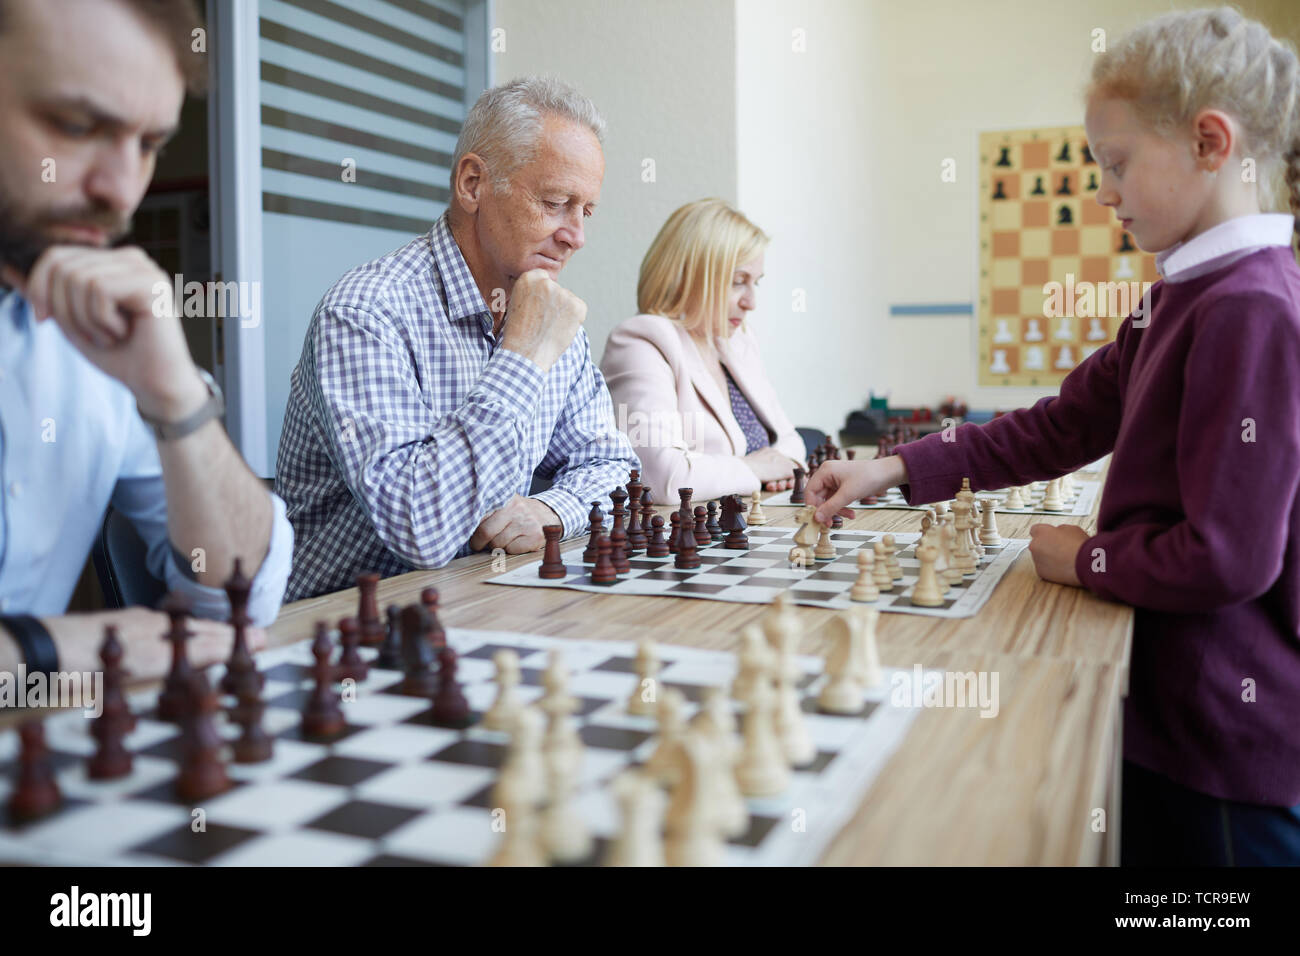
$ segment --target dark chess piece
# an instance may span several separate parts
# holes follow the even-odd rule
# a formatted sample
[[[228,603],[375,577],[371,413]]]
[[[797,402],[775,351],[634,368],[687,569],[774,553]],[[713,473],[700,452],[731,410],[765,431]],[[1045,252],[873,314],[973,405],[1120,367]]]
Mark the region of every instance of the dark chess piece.
[[[381,577],[375,573],[362,573],[357,576],[356,580],[359,592],[358,620],[360,625],[361,645],[367,647],[379,647],[386,638],[386,630],[379,614],[377,599],[377,588]]]
[[[1059,208],[1058,212],[1057,225],[1073,225],[1073,220],[1072,211],[1069,206],[1064,205]]]
[[[439,666],[437,687],[433,699],[432,713],[433,723],[438,726],[459,729],[473,724],[473,716],[462,690],[456,678],[458,664],[457,653],[449,646],[443,646],[438,653]]]
[[[1099,185],[1097,181],[1097,177],[1095,171],[1089,173],[1089,179],[1085,190],[1089,192],[1094,192],[1099,189]]]
[[[692,503],[693,489],[689,488],[678,488],[680,503],[679,513],[681,531],[685,532],[693,528],[694,514]]]
[[[427,609],[415,603],[403,609],[401,616],[402,652],[405,676],[398,688],[399,692],[409,696],[430,697],[436,688],[436,678],[430,668],[433,660],[433,649],[427,639],[427,632],[430,625]]]
[[[712,544],[712,536],[707,527],[707,510],[702,504],[694,508],[694,536],[696,547],[701,549],[706,548]]]
[[[730,550],[748,550],[749,542],[745,531],[748,526],[742,514],[748,509],[739,495],[732,494],[723,498],[723,511],[724,515],[723,528],[727,533],[724,543],[724,548]]]
[[[387,624],[385,639],[374,662],[374,666],[383,670],[397,671],[402,669],[403,663],[401,652],[400,607],[396,605],[389,605],[386,610]]]
[[[648,557],[667,557],[670,553],[670,549],[665,539],[663,527],[664,523],[663,517],[659,515],[653,515],[651,539],[648,544],[646,553]]]
[[[220,688],[223,693],[237,696],[244,687],[251,687],[255,693],[260,692],[263,685],[263,679],[247,646],[246,631],[251,622],[247,609],[252,583],[243,573],[241,560],[236,558],[231,576],[224,584],[231,608],[230,623],[234,633],[232,650],[226,665],[226,671],[220,682]]]
[[[273,753],[273,742],[262,726],[266,705],[259,693],[247,693],[237,699],[237,704],[232,713],[234,720],[242,729],[243,733],[233,744],[233,758],[237,763],[246,764],[265,762],[270,759]]]
[[[667,543],[668,548],[670,553],[676,554],[679,549],[680,543],[680,513],[676,511],[670,512],[670,532]]]
[[[1055,194],[1059,196],[1068,196],[1073,195],[1070,186],[1070,178],[1068,174],[1062,176],[1062,181],[1060,187],[1056,190]]]
[[[1136,250],[1132,243],[1130,234],[1126,231],[1122,233],[1121,245],[1118,250],[1120,252],[1135,252]]]
[[[843,528],[844,520],[840,514],[836,513],[832,518],[830,526],[832,530],[837,530]]]
[[[627,511],[625,505],[627,494],[623,488],[617,487],[609,494],[612,501],[612,518],[611,539],[613,535],[613,529],[621,527],[626,531]]]
[[[598,555],[591,574],[591,583],[601,585],[613,585],[617,579],[617,573],[611,555],[612,546],[608,536],[602,534],[598,541]]]
[[[627,574],[630,570],[630,563],[626,548],[627,535],[619,517],[615,517],[613,529],[609,537],[610,547],[610,559],[617,574]]]
[[[1070,144],[1067,139],[1063,144],[1056,158],[1057,162],[1063,162],[1067,163],[1072,162]]]
[[[993,165],[1000,167],[1010,167],[1012,164],[1009,157],[1010,148],[1005,146],[1000,147],[999,159]]]
[[[336,667],[336,680],[352,680],[359,683],[364,681],[368,678],[369,664],[358,654],[361,641],[361,631],[359,623],[356,618],[348,617],[342,619],[339,624],[341,652]]]
[[[128,775],[133,767],[133,757],[125,747],[124,738],[136,725],[123,692],[125,673],[121,665],[123,651],[116,627],[110,625],[105,628],[105,637],[100,650],[103,678],[100,714],[90,729],[98,744],[97,750],[88,763],[87,774],[90,779],[100,780],[115,779]]]
[[[329,738],[341,732],[345,725],[338,694],[334,689],[334,666],[330,660],[332,651],[326,624],[319,621],[316,626],[316,636],[311,648],[315,663],[310,670],[315,682],[304,710],[302,725],[303,738]]]
[[[18,727],[21,749],[18,762],[18,773],[7,806],[7,813],[11,820],[18,822],[31,821],[51,813],[61,805],[62,797],[56,781],[49,749],[46,743],[43,723],[36,719],[29,719]]]
[[[847,449],[844,453],[847,460],[851,461],[855,460],[856,451],[853,449]]]
[[[996,187],[992,197],[993,200],[1003,200],[1007,199],[1007,195],[1005,191],[1003,180],[1000,179],[996,181]]]
[[[803,468],[796,467],[794,470],[794,484],[790,494],[790,502],[793,504],[801,504],[805,503],[805,488],[806,474]]]
[[[710,500],[707,504],[707,511],[706,528],[709,533],[711,541],[720,541],[723,535],[723,531],[718,519],[718,503]]]
[[[678,549],[675,555],[674,567],[680,569],[694,569],[701,567],[701,560],[698,554],[697,540],[690,523],[682,523],[680,531]]]
[[[163,609],[170,619],[169,631],[163,638],[172,644],[172,664],[157,702],[157,716],[160,720],[178,723],[187,716],[189,708],[188,683],[190,675],[194,672],[188,658],[186,643],[192,635],[186,624],[188,610],[184,600],[177,595],[170,594],[163,600]]]
[[[627,485],[629,515],[626,528],[627,534],[627,552],[629,556],[640,552],[645,549],[647,542],[642,532],[642,523],[639,515],[644,487],[639,479],[639,470],[633,469],[630,473],[631,478]]]
[[[818,463],[816,454],[815,453],[808,456],[806,463],[806,473],[810,478],[815,472],[819,463]]]
[[[542,528],[545,539],[544,554],[539,570],[539,577],[545,579],[562,579],[568,574],[562,558],[560,547],[560,541],[564,528],[560,525],[547,525]]]
[[[653,503],[650,490],[647,488],[643,490],[641,498],[641,532],[647,545],[651,537],[653,524],[653,518],[655,514],[653,510]]]
[[[1036,175],[1034,188],[1031,191],[1030,195],[1037,196],[1041,196],[1046,195],[1046,191],[1044,187],[1043,177]]]
[[[219,709],[217,695],[201,672],[194,672],[189,679],[189,692],[194,707],[186,722],[182,745],[183,754],[176,782],[176,795],[186,802],[196,802],[222,792],[231,787],[221,756],[223,742],[217,731],[214,718]]]
[[[593,501],[589,515],[589,526],[590,540],[582,555],[583,564],[594,564],[597,556],[597,548],[599,537],[604,533],[603,514],[599,503]]]
[[[440,622],[439,608],[440,604],[440,594],[434,586],[422,588],[420,595],[420,601],[429,618],[427,626],[426,635],[429,644],[434,653],[446,643],[445,631]]]
[[[1084,164],[1094,164],[1095,160],[1088,145],[1084,144],[1082,148],[1082,156]]]

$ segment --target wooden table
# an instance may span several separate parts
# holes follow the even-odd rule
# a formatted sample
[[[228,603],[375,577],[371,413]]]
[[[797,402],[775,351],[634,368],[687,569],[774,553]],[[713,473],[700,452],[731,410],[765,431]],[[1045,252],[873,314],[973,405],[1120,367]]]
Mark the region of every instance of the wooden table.
[[[1020,556],[976,617],[952,620],[896,613],[881,614],[878,637],[881,661],[886,666],[997,674],[1000,709],[995,717],[981,717],[978,708],[922,709],[907,737],[822,862],[835,865],[1074,865],[1117,864],[1121,709],[1131,648],[1132,608],[1100,600],[1084,590],[1046,583],[1037,577],[1028,551]],[[486,553],[459,559],[440,570],[414,572],[380,582],[379,605],[414,603],[423,587],[434,585],[441,591],[442,623],[465,628],[499,629],[581,639],[654,640],[715,649],[738,650],[740,629],[760,618],[766,606],[681,598],[602,595],[570,590],[508,587],[483,583],[502,571]],[[357,611],[357,591],[353,589],[286,605],[269,634],[272,646],[309,638],[316,619],[334,620]],[[920,511],[860,510],[846,528],[918,532]],[[805,629],[799,652],[820,655],[829,648],[828,624],[838,611],[800,606]],[[998,515],[1002,535],[1027,538],[1029,526],[1040,521],[1094,526],[1095,514],[1088,518]],[[768,508],[769,524],[792,525],[793,508]],[[504,559],[508,568],[538,559],[531,554]],[[1098,810],[1105,810],[1106,830],[1094,831]],[[564,549],[585,547],[585,539],[572,539]]]

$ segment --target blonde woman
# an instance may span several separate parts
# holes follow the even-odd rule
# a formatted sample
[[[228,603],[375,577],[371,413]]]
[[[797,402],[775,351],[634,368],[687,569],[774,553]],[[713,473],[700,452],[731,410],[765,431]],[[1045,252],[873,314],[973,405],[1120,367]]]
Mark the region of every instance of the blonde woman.
[[[643,259],[638,285],[638,314],[620,324],[609,337],[601,365],[620,421],[643,464],[641,477],[657,503],[676,501],[678,487],[691,487],[697,500],[792,487],[794,468],[803,460],[804,443],[780,406],[764,368],[756,339],[746,328],[745,318],[756,306],[768,237],[743,215],[718,198],[691,202],[672,213]]]

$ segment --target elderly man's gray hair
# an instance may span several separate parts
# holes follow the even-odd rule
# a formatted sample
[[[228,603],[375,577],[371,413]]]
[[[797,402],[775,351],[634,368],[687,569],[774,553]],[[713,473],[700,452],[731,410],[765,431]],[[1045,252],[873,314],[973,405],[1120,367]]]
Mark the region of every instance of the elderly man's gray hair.
[[[510,176],[536,156],[545,115],[555,115],[588,127],[602,143],[606,123],[591,100],[571,86],[555,78],[528,76],[490,89],[482,93],[470,111],[459,135],[452,162],[453,190],[455,173],[464,154],[474,153],[484,160],[494,188],[508,192]]]

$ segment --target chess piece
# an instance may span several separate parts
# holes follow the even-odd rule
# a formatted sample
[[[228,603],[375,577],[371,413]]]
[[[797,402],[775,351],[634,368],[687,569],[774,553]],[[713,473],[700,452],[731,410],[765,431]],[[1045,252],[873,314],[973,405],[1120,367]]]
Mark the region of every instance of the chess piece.
[[[938,548],[929,544],[922,544],[915,551],[920,564],[917,583],[915,585],[910,599],[912,604],[923,607],[938,607],[943,605],[943,590],[939,585],[936,573],[936,564],[939,554]]]
[[[678,767],[665,818],[665,859],[669,866],[717,866],[723,863],[725,848],[714,803],[716,787],[711,784],[715,772],[713,749],[705,735],[688,730],[675,752]]]
[[[778,667],[776,671],[776,704],[774,716],[775,729],[787,761],[791,767],[797,768],[807,766],[815,759],[817,752],[802,712],[800,693],[796,683],[800,672],[792,667]]]
[[[745,505],[738,494],[724,496],[722,503],[722,507],[724,519],[720,530],[727,533],[723,547],[728,550],[747,550],[749,546],[748,538],[745,532],[747,525],[744,517]]]
[[[738,662],[738,669],[731,688],[731,696],[738,701],[748,702],[752,694],[755,684],[771,669],[774,652],[768,639],[758,625],[750,625],[744,628],[741,635],[742,646],[737,656]],[[783,591],[778,597],[784,597]]]
[[[431,712],[432,722],[437,726],[458,729],[463,729],[474,722],[473,715],[457,679],[458,657],[454,649],[447,644],[437,650],[439,665],[437,679],[437,688],[434,694]]]
[[[626,552],[629,556],[637,554],[645,549],[647,542],[642,530],[642,524],[639,514],[642,498],[643,486],[639,479],[639,472],[636,468],[630,471],[630,479],[626,486],[628,496],[627,505],[629,514],[626,529],[627,540],[626,545]]]
[[[667,544],[670,553],[675,555],[679,552],[680,532],[680,514],[676,511],[672,511],[669,516],[670,522],[670,532]]]
[[[394,671],[402,669],[403,663],[401,651],[401,635],[400,622],[401,608],[397,605],[389,605],[386,610],[387,624],[385,638],[378,655],[374,662],[374,666],[380,669]]]
[[[1053,479],[1047,482],[1042,503],[1042,508],[1047,511],[1062,511],[1066,510],[1066,506],[1060,494],[1060,479]]]
[[[794,467],[793,487],[790,493],[789,500],[792,505],[801,505],[805,503],[805,486],[806,474],[802,467]]]
[[[638,769],[628,769],[614,780],[612,790],[620,808],[621,827],[610,848],[607,865],[620,867],[665,865],[660,832],[660,823],[664,807],[662,791]]]
[[[994,193],[992,196],[992,200],[1003,200],[1007,199],[1007,195],[1005,191],[1004,181],[1001,179],[997,179]]]
[[[380,647],[386,638],[386,629],[380,617],[377,600],[377,588],[381,577],[375,573],[361,573],[356,578],[359,594],[358,618],[360,629],[362,647]]]
[[[487,730],[510,731],[515,725],[516,721],[524,707],[518,695],[517,688],[521,681],[521,673],[518,655],[514,650],[502,649],[494,652],[495,680],[498,688],[496,697],[491,707],[483,717],[482,726]]]
[[[884,680],[880,664],[877,643],[877,627],[881,612],[875,608],[854,608],[845,613],[851,620],[858,650],[852,655],[852,664],[856,669],[856,678],[860,686],[867,690],[881,686]]]
[[[344,729],[345,723],[337,694],[333,688],[335,669],[330,661],[331,651],[327,628],[324,622],[318,622],[311,650],[315,663],[311,669],[315,684],[305,707],[302,723],[303,736],[309,738],[323,738],[335,736]]]
[[[609,538],[610,550],[610,557],[615,573],[619,575],[628,573],[631,568],[626,546],[627,534],[622,522],[621,509],[616,507],[613,526]]]
[[[710,536],[711,541],[715,542],[721,540],[723,536],[723,529],[718,519],[718,505],[716,501],[709,501],[707,504],[707,514],[705,526]]]
[[[193,633],[186,626],[187,609],[183,599],[174,594],[170,594],[163,600],[163,610],[169,615],[170,625],[165,638],[172,646],[172,663],[157,702],[157,716],[159,720],[178,723],[186,717],[189,707],[188,691],[189,677],[193,672],[187,653],[186,643]]]
[[[893,591],[894,583],[888,562],[888,547],[883,539],[874,542],[872,546],[873,554],[873,581],[879,593]]]
[[[263,728],[263,719],[266,705],[259,692],[252,692],[249,688],[245,688],[245,692],[237,698],[237,704],[232,713],[234,720],[242,728],[242,735],[232,744],[233,758],[236,763],[247,764],[265,762],[273,756],[273,742]]]
[[[996,524],[996,510],[995,503],[991,500],[987,500],[983,503],[982,518],[982,524],[979,537],[982,544],[986,547],[998,547],[1002,545],[1003,541]]]
[[[752,526],[760,526],[767,523],[767,518],[761,507],[761,496],[760,491],[756,490],[751,493],[751,501],[749,511],[748,524]]]
[[[749,829],[750,815],[736,781],[735,768],[741,749],[740,741],[735,728],[735,719],[725,694],[718,687],[710,687],[705,692],[702,704],[691,724],[692,728],[705,736],[713,750],[715,772],[712,776],[713,793],[711,799],[716,811],[719,828],[725,837],[734,838],[742,835]]]
[[[132,768],[132,756],[124,744],[124,738],[136,724],[123,693],[124,672],[121,664],[123,653],[116,626],[108,625],[105,629],[105,637],[99,652],[103,667],[101,698],[99,705],[100,713],[92,725],[91,732],[98,744],[97,750],[88,763],[87,774],[90,779],[99,780],[115,779],[128,775]]]
[[[657,675],[660,668],[660,661],[656,646],[651,640],[645,639],[639,641],[636,656],[637,683],[630,694],[626,704],[627,713],[641,716],[655,716],[657,695]]]
[[[855,661],[859,648],[856,621],[847,615],[838,615],[831,620],[831,644],[825,660],[825,671],[827,678],[818,697],[818,708],[825,712],[844,715],[856,714],[862,711],[864,704],[864,689],[858,681],[859,668]]]
[[[655,558],[668,556],[670,552],[663,530],[664,520],[661,515],[654,515],[652,521],[652,529],[646,552],[647,557]]]
[[[793,538],[795,545],[789,552],[788,560],[795,567],[809,567],[815,563],[815,547],[819,539],[819,530],[822,526],[816,522],[814,508],[804,505],[796,513],[795,519],[799,526]]]
[[[641,547],[646,546],[651,536],[654,516],[652,496],[649,487],[642,490],[641,501],[641,515],[640,528],[645,540]]]
[[[680,529],[678,539],[678,549],[675,556],[674,563],[675,568],[688,570],[700,568],[702,562],[699,556],[693,525],[693,520],[688,520],[683,516],[680,522]]]
[[[545,539],[544,554],[539,570],[539,577],[545,579],[562,579],[568,575],[560,552],[560,541],[564,528],[560,525],[547,525],[542,528]]]
[[[1012,486],[1009,491],[1005,500],[1003,507],[1008,510],[1017,510],[1024,509],[1026,505],[1022,495],[1022,489],[1018,486]]]
[[[850,592],[850,600],[858,602],[872,602],[879,599],[880,593],[874,582],[874,552],[866,547],[862,547],[857,553],[856,561],[858,572],[858,576]]]
[[[406,607],[401,613],[401,652],[404,675],[403,681],[398,685],[398,692],[406,696],[429,697],[435,691],[435,678],[430,668],[432,661],[432,649],[426,639],[427,621],[427,611],[418,604]]]
[[[540,830],[541,843],[547,856],[556,863],[571,864],[584,860],[592,854],[593,841],[585,820],[576,803],[575,798],[581,763],[581,753],[564,750],[546,750],[544,754],[548,799],[547,806],[542,816]]]
[[[341,648],[339,660],[336,665],[336,681],[351,680],[358,683],[367,680],[369,667],[366,661],[361,658],[358,650],[361,639],[361,633],[358,621],[354,618],[348,617],[339,621],[340,643]]]
[[[612,558],[612,546],[608,535],[601,534],[598,540],[598,554],[590,578],[591,584],[604,585],[613,585],[617,580],[617,573]]]
[[[495,866],[541,866],[546,860],[539,834],[540,819],[538,808],[545,791],[545,768],[540,753],[541,716],[532,708],[523,708],[515,715],[510,746],[492,795],[493,806],[504,813],[505,832],[497,851],[488,865]]]
[[[1000,167],[1011,167],[1012,163],[1009,157],[1010,148],[1005,146],[1000,147],[999,157],[994,165]]]
[[[959,571],[962,576],[969,576],[974,574],[978,561],[971,547],[970,531],[971,527],[970,516],[971,505],[967,501],[959,499],[953,503],[955,539],[955,546],[951,556],[951,565]]]
[[[587,564],[595,564],[599,539],[604,532],[604,518],[599,502],[592,502],[589,521],[590,540],[582,555],[582,563]]]
[[[251,623],[247,610],[252,583],[243,573],[241,560],[236,557],[231,575],[224,584],[231,608],[230,622],[233,632],[232,650],[220,686],[223,693],[237,696],[247,688],[253,693],[260,693],[263,685],[263,680],[247,647],[246,630]]]
[[[749,706],[744,717],[744,746],[736,770],[737,783],[742,793],[751,797],[771,796],[781,792],[789,785],[790,771],[776,729],[774,715],[775,703],[770,674],[765,672],[755,683],[749,698]]]
[[[694,535],[696,547],[700,549],[708,548],[713,543],[713,538],[708,526],[708,511],[703,505],[694,507]]]
[[[49,749],[46,743],[43,723],[37,719],[29,719],[19,726],[20,750],[16,780],[6,807],[8,816],[15,822],[26,822],[48,815],[62,804],[62,796],[55,778]]]
[[[885,534],[882,539],[884,545],[886,565],[890,575],[891,582],[903,580],[904,576],[900,562],[897,556],[898,547],[895,536],[891,534]]]
[[[1036,176],[1034,186],[1030,193],[1033,196],[1042,196],[1047,194],[1044,186],[1043,176]]]
[[[824,525],[818,525],[818,539],[814,551],[814,558],[818,561],[833,561],[836,556],[836,551],[831,539],[829,526]]]
[[[422,589],[420,593],[420,602],[427,616],[427,620],[423,621],[424,636],[432,652],[432,656],[436,656],[437,651],[446,644],[446,638],[445,631],[441,624],[439,615],[440,595],[436,587],[429,586]]]
[[[681,692],[673,688],[664,688],[655,713],[658,724],[657,744],[644,766],[645,772],[662,785],[669,786],[675,783],[675,775],[678,770],[676,750],[680,745],[686,726],[683,714],[685,699]]]
[[[221,760],[222,741],[215,727],[214,716],[219,708],[217,696],[201,672],[194,672],[189,679],[193,710],[187,719],[183,739],[183,754],[176,782],[176,794],[182,800],[190,803],[206,799],[228,789],[231,783]],[[328,660],[329,649],[326,645],[325,669],[331,669]]]

